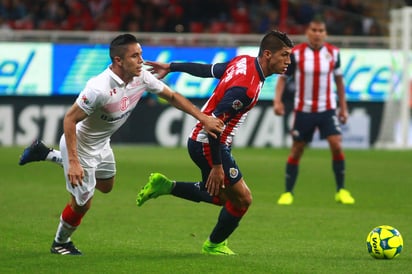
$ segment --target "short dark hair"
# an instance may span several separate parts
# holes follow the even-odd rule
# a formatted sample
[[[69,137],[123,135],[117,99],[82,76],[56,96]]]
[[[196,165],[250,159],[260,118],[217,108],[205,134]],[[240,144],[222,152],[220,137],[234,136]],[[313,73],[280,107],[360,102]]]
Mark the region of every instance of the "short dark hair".
[[[313,17],[312,20],[311,19],[309,23],[321,24],[325,24],[326,26],[326,23],[323,17],[324,16],[318,15],[317,15]]]
[[[122,34],[113,39],[110,45],[110,57],[113,62],[115,56],[118,56],[123,58],[126,51],[126,46],[130,44],[133,44],[138,43],[137,39],[134,35],[130,34]]]
[[[275,52],[280,50],[285,47],[293,48],[294,44],[289,38],[286,33],[278,31],[279,30],[273,30],[265,34],[265,35],[262,39],[260,45],[259,52],[259,56],[263,56],[263,52],[264,50],[268,50],[272,52]]]

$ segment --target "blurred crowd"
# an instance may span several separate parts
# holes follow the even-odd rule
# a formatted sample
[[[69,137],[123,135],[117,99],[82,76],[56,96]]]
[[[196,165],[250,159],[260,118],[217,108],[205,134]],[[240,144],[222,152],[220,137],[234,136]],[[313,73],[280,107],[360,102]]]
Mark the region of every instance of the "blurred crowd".
[[[279,28],[279,22],[281,17],[281,0],[151,0],[16,0],[0,0],[0,29],[53,30],[63,30],[151,32],[234,33],[263,33],[274,28]],[[289,0],[286,18],[283,31],[293,34],[302,34],[306,24],[315,16],[320,16],[326,21],[329,33],[333,35],[382,35],[384,31],[372,13],[373,9],[369,1],[355,0]]]

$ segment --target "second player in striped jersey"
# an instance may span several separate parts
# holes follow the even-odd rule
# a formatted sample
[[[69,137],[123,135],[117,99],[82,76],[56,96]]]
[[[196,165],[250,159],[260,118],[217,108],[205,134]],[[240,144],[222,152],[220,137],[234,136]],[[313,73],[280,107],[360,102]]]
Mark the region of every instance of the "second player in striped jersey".
[[[327,34],[325,23],[317,18],[310,22],[306,31],[307,41],[297,45],[292,49],[291,64],[284,75],[278,77],[274,102],[274,111],[276,115],[284,115],[285,113],[282,97],[288,76],[293,78],[295,88],[294,105],[294,119],[293,126],[291,131],[293,142],[286,166],[285,191],[278,200],[278,204],[289,205],[293,203],[294,197],[293,192],[297,179],[300,160],[307,144],[311,142],[316,129],[320,131],[320,138],[327,139],[332,155],[332,167],[335,177],[336,186],[335,201],[345,204],[351,204],[355,202],[349,191],[344,188],[345,164],[345,157],[343,151],[340,123],[345,124],[348,117],[347,106],[339,50],[336,46],[325,42]],[[335,83],[337,93],[333,92]],[[336,93],[339,98],[336,102]]]

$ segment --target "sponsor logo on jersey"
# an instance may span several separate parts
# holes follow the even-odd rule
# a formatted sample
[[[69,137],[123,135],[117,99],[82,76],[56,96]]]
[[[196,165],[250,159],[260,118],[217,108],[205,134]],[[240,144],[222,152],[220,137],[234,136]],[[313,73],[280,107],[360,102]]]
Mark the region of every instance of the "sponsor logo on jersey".
[[[101,115],[100,118],[105,121],[112,122],[122,119],[126,118],[131,112],[133,110],[127,110],[129,111],[125,112],[119,116],[109,116],[105,114]]]

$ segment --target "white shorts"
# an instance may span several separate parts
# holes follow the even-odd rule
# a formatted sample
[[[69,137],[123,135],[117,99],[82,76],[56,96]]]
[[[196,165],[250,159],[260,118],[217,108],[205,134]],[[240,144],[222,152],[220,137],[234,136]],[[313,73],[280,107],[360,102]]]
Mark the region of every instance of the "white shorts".
[[[105,145],[103,149],[96,154],[96,156],[85,155],[82,151],[78,151],[80,163],[84,171],[84,176],[82,186],[78,186],[73,188],[68,178],[67,173],[69,165],[68,164],[68,156],[64,133],[60,140],[60,147],[66,183],[66,189],[75,197],[77,205],[83,206],[94,194],[96,183],[96,178],[101,179],[108,179],[115,176],[116,172],[116,165],[114,155],[109,142]]]

